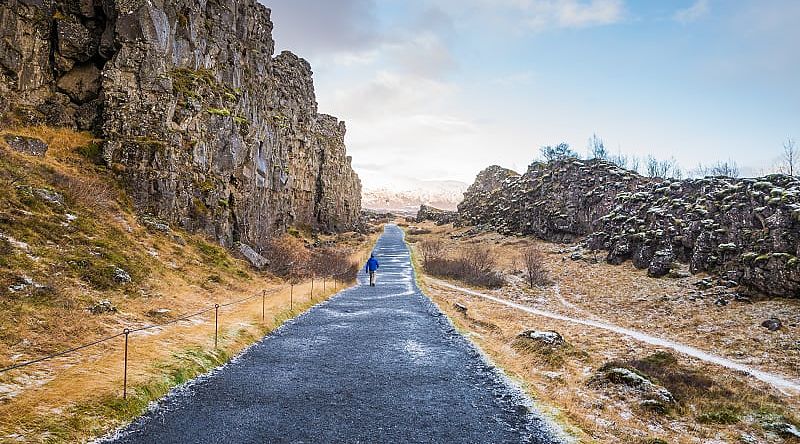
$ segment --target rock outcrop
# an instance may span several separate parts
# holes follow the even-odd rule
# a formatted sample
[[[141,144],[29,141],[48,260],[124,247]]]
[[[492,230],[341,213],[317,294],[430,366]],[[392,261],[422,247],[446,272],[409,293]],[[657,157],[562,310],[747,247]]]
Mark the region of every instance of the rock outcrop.
[[[422,204],[416,216],[416,222],[422,222],[428,220],[432,221],[437,225],[442,225],[450,223],[457,223],[459,220],[459,213],[452,211],[443,210]]]
[[[785,175],[775,175],[754,179],[715,177],[677,181],[646,178],[605,161],[568,159],[549,163],[535,163],[521,176],[497,167],[491,167],[480,174],[458,209],[463,223],[475,225],[483,224],[505,234],[532,235],[552,241],[575,241],[584,238],[588,248],[607,251],[607,261],[616,265],[630,259],[636,267],[648,269],[648,274],[655,277],[663,276],[678,268],[679,263],[689,264],[691,273],[707,272],[717,275],[729,286],[735,285],[769,295],[800,297],[800,265],[797,258],[800,253],[800,180]]]
[[[254,0],[174,0],[169,2],[146,0],[9,0],[0,5],[0,124],[5,126],[37,124],[62,125],[93,131],[104,139],[103,157],[127,186],[139,211],[211,236],[230,248],[242,243],[259,250],[273,233],[292,225],[306,225],[326,231],[347,230],[359,224],[360,184],[344,148],[345,123],[317,111],[311,68],[306,61],[286,51],[274,57],[270,11]]]
[[[492,166],[481,172],[465,194],[465,198],[458,208],[463,223],[470,225],[488,224],[498,231],[505,234],[533,235],[551,241],[571,241],[591,233],[600,223],[599,218],[608,213],[614,206],[614,199],[618,193],[635,189],[646,180],[636,174],[602,161],[584,161],[568,159],[551,163],[534,162],[523,176],[498,166]]]

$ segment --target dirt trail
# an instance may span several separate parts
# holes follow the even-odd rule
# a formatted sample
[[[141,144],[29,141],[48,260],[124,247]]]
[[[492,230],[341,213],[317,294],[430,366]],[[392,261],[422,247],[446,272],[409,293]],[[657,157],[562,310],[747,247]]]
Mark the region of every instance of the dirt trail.
[[[650,335],[642,332],[618,326],[605,321],[567,316],[557,313],[525,306],[505,299],[468,289],[433,278],[426,278],[427,281],[439,286],[496,302],[535,315],[596,328],[627,336],[648,344],[671,349],[703,361],[718,365],[744,373],[770,385],[786,395],[793,396],[800,396],[800,381],[795,381],[783,376],[758,370],[743,364],[713,354],[688,345]]]

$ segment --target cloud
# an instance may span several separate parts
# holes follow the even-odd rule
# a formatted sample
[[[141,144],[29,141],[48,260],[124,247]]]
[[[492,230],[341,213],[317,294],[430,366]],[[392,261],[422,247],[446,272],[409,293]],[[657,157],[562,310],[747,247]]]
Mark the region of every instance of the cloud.
[[[491,11],[505,10],[510,16],[511,20],[521,21],[523,27],[532,30],[539,31],[562,28],[583,28],[608,25],[620,22],[625,18],[625,7],[622,0],[476,0]]]
[[[378,27],[376,0],[258,0],[272,10],[272,20],[274,24],[274,37],[279,48],[286,48],[307,56],[340,52],[355,52],[369,49],[381,41],[384,37]]]
[[[693,22],[707,15],[710,11],[710,0],[696,0],[692,5],[687,8],[679,10],[673,15],[674,20],[684,24]]]

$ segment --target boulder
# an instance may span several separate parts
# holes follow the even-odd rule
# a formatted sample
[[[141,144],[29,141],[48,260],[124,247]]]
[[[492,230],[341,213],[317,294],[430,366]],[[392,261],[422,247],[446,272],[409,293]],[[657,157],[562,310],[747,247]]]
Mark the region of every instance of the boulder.
[[[100,314],[117,312],[117,308],[108,300],[102,300],[87,309],[93,314]]]
[[[37,138],[9,134],[4,136],[4,140],[9,147],[14,150],[25,154],[44,157],[49,147],[47,143]]]
[[[113,278],[115,282],[119,284],[123,284],[130,283],[132,279],[131,275],[123,269],[115,266]]]
[[[517,335],[517,339],[538,343],[544,346],[555,347],[566,345],[566,341],[564,339],[558,332],[552,331],[547,331],[527,330]]]
[[[239,251],[248,261],[254,268],[258,269],[262,269],[268,265],[269,265],[269,261],[258,253],[251,247],[243,243],[239,243],[238,246]]]
[[[777,331],[781,329],[783,324],[781,320],[777,318],[771,318],[766,320],[761,323],[761,326],[768,329],[770,331]]]
[[[417,222],[422,222],[428,220],[435,222],[436,225],[442,225],[450,223],[458,223],[459,216],[457,212],[443,210],[422,204],[420,207],[415,220]]]

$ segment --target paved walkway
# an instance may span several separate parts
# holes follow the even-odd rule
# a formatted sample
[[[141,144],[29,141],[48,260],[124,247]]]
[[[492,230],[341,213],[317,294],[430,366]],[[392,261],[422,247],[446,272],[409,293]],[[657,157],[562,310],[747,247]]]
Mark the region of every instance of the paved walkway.
[[[544,421],[526,407],[530,402],[496,373],[417,288],[401,230],[389,225],[374,250],[381,263],[377,287],[369,287],[361,275],[359,285],[344,291],[265,338],[228,365],[169,396],[157,408],[119,434],[112,443],[254,443],[279,442],[301,443],[318,442],[386,443],[405,442],[458,443],[553,443]]]

